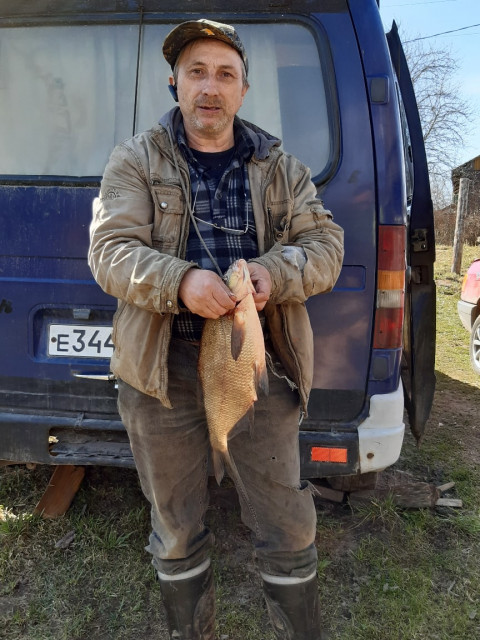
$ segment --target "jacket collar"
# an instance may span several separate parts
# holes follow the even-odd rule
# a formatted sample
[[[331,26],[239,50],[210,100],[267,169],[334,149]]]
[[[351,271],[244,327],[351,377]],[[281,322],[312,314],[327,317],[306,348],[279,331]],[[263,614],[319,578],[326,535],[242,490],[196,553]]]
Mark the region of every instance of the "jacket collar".
[[[281,146],[281,142],[279,139],[253,124],[240,118],[235,115],[234,127],[250,140],[250,142],[254,149],[254,156],[259,160],[265,160],[269,155],[272,148]],[[159,122],[160,126],[171,131],[173,140],[177,140],[177,133],[182,117],[179,107],[174,107],[161,118]]]

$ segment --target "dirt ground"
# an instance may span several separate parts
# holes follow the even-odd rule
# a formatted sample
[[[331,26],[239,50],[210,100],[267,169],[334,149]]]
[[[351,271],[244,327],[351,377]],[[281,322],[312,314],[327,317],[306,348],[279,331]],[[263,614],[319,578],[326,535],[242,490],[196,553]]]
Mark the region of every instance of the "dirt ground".
[[[384,472],[382,476],[394,474],[399,470],[406,472],[419,482],[440,486],[452,480],[452,470],[460,464],[472,469],[477,468],[480,462],[480,389],[437,372],[437,389],[431,414],[422,445],[418,448],[407,424],[404,451],[398,463]],[[352,615],[352,607],[358,600],[362,583],[369,579],[352,571],[346,558],[360,548],[364,540],[371,538],[382,540],[388,548],[392,532],[382,519],[358,517],[349,504],[349,493],[342,503],[316,497],[316,507],[320,525],[316,541],[320,557],[328,557],[326,569],[320,577],[320,591],[322,603],[328,607],[332,598],[337,600],[335,615],[347,624]],[[216,560],[224,588],[222,610],[226,609],[234,602],[236,606],[262,607],[261,587],[257,576],[248,530],[241,524],[234,489],[229,487],[227,479],[227,486],[217,487],[212,483],[211,488],[212,501],[209,514],[217,543]],[[368,637],[361,635],[344,635],[336,630],[331,631],[331,615],[326,615],[325,639]],[[432,547],[447,548],[450,543],[440,527],[432,540]],[[419,638],[464,638],[453,634],[435,633],[431,635],[415,635]],[[264,640],[271,639],[266,613],[263,606],[262,625],[265,630]],[[223,636],[224,640],[244,640],[244,635],[235,633]],[[444,517],[449,515],[453,510],[439,508],[430,510]],[[450,447],[455,447],[455,464],[451,465],[447,454]],[[458,487],[454,487],[444,495],[453,498],[459,498]],[[342,593],[330,592],[340,584],[344,585]]]
[[[324,640],[463,640],[480,636],[480,549],[479,538],[459,533],[451,523],[457,515],[476,513],[478,526],[478,468],[480,461],[480,388],[437,372],[437,391],[422,446],[418,448],[407,428],[403,452],[397,464],[382,474],[386,477],[405,471],[418,482],[440,486],[455,479],[456,483],[445,496],[463,500],[463,509],[427,509],[417,517],[399,515],[391,504],[374,501],[361,511],[350,504],[348,492],[341,502],[315,497],[318,520],[316,544],[319,552],[319,590],[325,625]],[[90,467],[71,508],[64,517],[10,537],[6,542],[6,567],[0,582],[0,636],[9,640],[114,640],[168,640],[160,597],[145,549],[149,528],[148,510],[134,470]],[[242,524],[235,489],[227,477],[219,488],[212,477],[210,484],[211,503],[206,517],[216,539],[213,556],[217,593],[218,640],[273,640],[248,529]],[[38,468],[34,472],[23,471],[23,484],[16,493],[17,512],[30,508],[48,482],[52,470]],[[416,627],[396,627],[402,619],[407,620],[416,598],[426,598],[436,620],[420,619]],[[424,569],[426,584],[418,586],[418,595],[399,571],[414,571],[427,552],[433,567]],[[66,551],[54,551],[54,542],[73,529],[77,537]],[[459,627],[449,619],[462,609],[466,623]],[[55,615],[69,617],[71,631],[65,631]],[[423,550],[405,549],[411,540]],[[42,593],[51,589],[52,606]],[[91,619],[81,615],[91,607]],[[398,611],[394,608],[396,594],[400,602]],[[124,623],[138,617],[130,628]],[[41,608],[54,611],[50,618]],[[71,588],[65,587],[65,580],[72,580]]]

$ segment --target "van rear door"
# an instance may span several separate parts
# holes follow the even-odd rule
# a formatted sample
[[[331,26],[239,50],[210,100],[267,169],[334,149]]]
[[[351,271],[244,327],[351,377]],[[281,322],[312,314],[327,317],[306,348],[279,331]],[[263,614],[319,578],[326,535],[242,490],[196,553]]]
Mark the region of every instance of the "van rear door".
[[[404,134],[406,145],[406,171],[412,175],[408,224],[407,262],[408,266],[408,276],[406,290],[402,379],[404,385],[405,401],[411,430],[418,441],[422,439],[433,401],[435,382],[436,291],[434,279],[435,244],[433,210],[428,173],[428,169],[421,125],[412,82],[396,25],[394,22],[391,30],[386,36],[400,91],[406,119]]]

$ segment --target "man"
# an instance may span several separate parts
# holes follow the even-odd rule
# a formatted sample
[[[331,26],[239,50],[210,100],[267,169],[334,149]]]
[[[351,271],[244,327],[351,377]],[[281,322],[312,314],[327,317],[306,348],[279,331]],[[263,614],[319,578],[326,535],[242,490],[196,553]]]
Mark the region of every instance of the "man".
[[[243,521],[251,528],[270,617],[278,639],[320,639],[315,546],[316,515],[309,485],[300,482],[298,431],[300,412],[306,409],[313,371],[312,333],[304,303],[309,296],[330,290],[339,274],[343,252],[343,233],[317,199],[308,168],[279,149],[280,140],[235,116],[248,89],[248,60],[242,43],[233,27],[208,20],[181,23],[165,38],[163,52],[172,69],[170,85],[179,105],[163,117],[159,125],[116,147],[109,161],[94,208],[89,263],[99,285],[120,301],[114,320],[112,369],[119,381],[119,411],[127,430],[143,490],[152,507],[152,530],[149,547],[161,586],[171,638],[214,640],[214,586],[209,554],[213,538],[203,522],[208,502],[207,486],[209,446],[205,415],[197,379],[198,346],[205,317],[215,319],[233,310],[236,301],[220,276],[236,258],[246,258],[256,291],[254,299],[265,325],[265,338],[271,366],[269,395],[256,401],[254,429],[234,436],[229,445],[243,484],[239,497]]]

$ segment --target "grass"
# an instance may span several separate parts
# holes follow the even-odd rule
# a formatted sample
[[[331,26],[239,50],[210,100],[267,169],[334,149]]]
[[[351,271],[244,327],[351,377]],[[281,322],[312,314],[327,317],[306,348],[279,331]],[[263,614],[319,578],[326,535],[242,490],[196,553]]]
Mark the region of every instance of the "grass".
[[[457,303],[460,297],[463,276],[472,260],[480,256],[480,250],[476,247],[464,246],[462,257],[462,267],[460,276],[451,272],[452,260],[452,247],[438,246],[436,253],[435,275],[437,286],[437,337],[436,370],[443,375],[480,389],[480,379],[470,367],[468,354],[469,344],[469,333],[461,326],[457,311]],[[440,379],[440,391],[442,388],[442,379]]]
[[[439,484],[449,481],[455,481],[455,496],[461,498],[464,506],[461,510],[400,510],[392,500],[376,501],[355,510],[352,516],[344,516],[339,532],[346,544],[340,544],[325,575],[326,583],[322,589],[326,611],[332,593],[338,593],[340,601],[328,617],[334,640],[421,640],[461,640],[480,636],[480,488],[478,416],[480,412],[479,379],[470,367],[468,351],[469,335],[461,326],[456,307],[460,295],[462,276],[471,260],[479,254],[474,247],[464,247],[462,275],[451,274],[452,249],[440,246],[437,251],[436,275],[437,289],[437,350],[436,357],[437,393],[425,440],[421,448],[417,448],[412,437],[408,435],[398,467],[413,472],[418,478]],[[356,536],[345,536],[345,519],[357,530]],[[332,560],[332,552],[324,557]]]
[[[453,480],[456,484],[450,495],[463,500],[463,509],[402,510],[389,498],[354,507],[318,502],[317,544],[319,553],[318,568],[323,615],[330,640],[462,640],[480,637],[480,490],[479,451],[480,380],[470,368],[468,353],[468,334],[461,325],[456,310],[462,277],[450,272],[452,248],[438,247],[436,269],[438,304],[437,394],[423,445],[419,448],[408,434],[397,468],[411,472],[420,480],[441,484]],[[0,560],[0,638],[7,640],[134,640],[168,639],[159,591],[144,548],[149,534],[149,513],[134,472],[128,470],[87,468],[86,478],[70,510],[61,518],[47,521],[31,515],[49,480],[52,470],[43,466],[32,470],[19,466],[0,468]],[[207,515],[217,540],[213,561],[217,586],[218,638],[225,640],[272,640],[247,530],[242,526],[236,506],[214,502]],[[462,273],[478,250],[465,246]]]
[[[23,638],[57,640],[149,637],[151,628],[163,629],[164,625],[160,599],[142,544],[148,533],[148,515],[134,475],[130,472],[122,472],[124,482],[122,495],[110,503],[112,509],[105,509],[109,492],[114,493],[120,477],[116,470],[92,470],[68,513],[55,520],[34,519],[29,526],[21,529],[13,523],[24,520],[30,522],[28,515],[42,494],[49,476],[43,468],[29,472],[20,467],[2,469],[0,492],[0,502],[30,499],[19,508],[14,506],[4,521],[8,526],[0,530],[0,638]],[[55,544],[73,530],[75,536],[67,549],[56,548]],[[23,512],[24,516],[13,517],[12,511]]]

